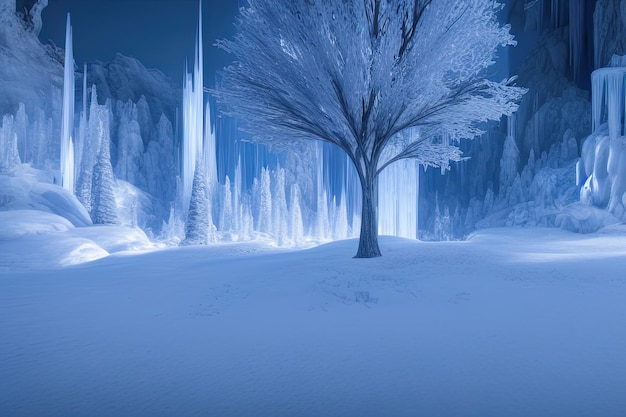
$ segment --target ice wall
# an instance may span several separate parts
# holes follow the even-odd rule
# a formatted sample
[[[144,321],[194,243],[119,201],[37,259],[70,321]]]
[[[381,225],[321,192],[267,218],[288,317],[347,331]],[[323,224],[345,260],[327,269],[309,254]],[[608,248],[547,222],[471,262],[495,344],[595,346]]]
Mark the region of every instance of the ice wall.
[[[29,163],[38,168],[56,170],[58,178],[59,162],[62,96],[63,76],[62,51],[40,43],[32,25],[15,13],[15,1],[5,1],[0,12],[0,120],[6,115],[10,115],[14,121],[13,126],[19,156],[21,163]],[[39,1],[33,7],[41,6],[45,2]]]
[[[517,225],[555,225],[556,216],[577,198],[573,162],[579,155],[582,140],[591,132],[590,58],[592,54],[590,39],[593,31],[593,2],[573,1],[538,0],[526,2],[508,2],[502,19],[512,25],[512,31],[519,45],[509,50],[512,73],[518,75],[517,84],[530,90],[523,97],[516,115],[515,126],[503,120],[499,126],[491,126],[483,137],[460,146],[469,160],[452,164],[452,169],[443,176],[435,170],[426,171],[421,180],[420,230],[424,238],[437,238],[436,225],[446,223],[444,211],[448,210],[453,238],[462,238],[477,227]]]
[[[593,15],[593,37],[594,51],[593,55],[594,69],[602,68],[608,65],[611,58],[614,54],[621,55],[626,55],[626,0],[597,0],[595,9]]]

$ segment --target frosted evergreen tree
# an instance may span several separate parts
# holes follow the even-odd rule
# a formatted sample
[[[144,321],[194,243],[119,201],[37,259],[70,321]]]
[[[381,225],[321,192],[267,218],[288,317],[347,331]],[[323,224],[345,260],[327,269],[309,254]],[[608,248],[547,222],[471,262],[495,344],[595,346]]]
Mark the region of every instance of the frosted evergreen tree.
[[[94,224],[102,224],[109,225],[118,223],[117,208],[114,191],[115,185],[113,170],[110,159],[110,144],[108,138],[109,135],[105,134],[101,147],[97,162],[93,169],[92,189],[91,193],[92,197],[92,204],[91,217]],[[108,129],[101,125],[100,130],[106,132]]]
[[[220,214],[220,230],[224,232],[228,232],[232,230],[233,220],[233,205],[231,187],[230,178],[226,175],[225,182],[223,187],[222,204],[222,208]]]
[[[272,206],[271,183],[269,169],[263,167],[262,171],[259,192],[259,205],[258,228],[259,232],[268,234],[272,234]]]
[[[300,203],[300,192],[298,184],[294,183],[291,187],[290,194],[290,221],[289,223],[290,231],[289,235],[294,244],[297,245],[304,236],[304,230],[302,214]]]
[[[344,239],[348,238],[349,232],[349,228],[347,212],[346,197],[343,191],[341,195],[341,200],[338,206],[336,204],[334,200],[334,207],[336,207],[336,214],[334,218],[334,225],[333,229],[334,233],[333,238],[336,239]]]
[[[18,148],[18,156],[21,161],[29,162],[33,160],[32,151],[33,147],[31,135],[27,134],[29,123],[28,117],[26,113],[24,104],[19,102],[18,110],[15,116],[15,123],[14,128],[17,136]]]
[[[239,33],[231,40],[221,40],[218,45],[235,55],[235,62],[225,70],[220,89],[220,97],[242,121],[256,140],[283,145],[299,140],[318,140],[333,143],[345,152],[356,168],[362,193],[360,242],[356,257],[379,257],[377,215],[377,179],[380,172],[395,161],[413,157],[426,166],[447,167],[450,160],[461,160],[458,140],[474,138],[482,134],[482,122],[495,121],[515,111],[524,89],[512,86],[512,79],[496,83],[486,78],[499,48],[515,44],[508,26],[501,26],[496,13],[502,8],[493,0],[365,0],[361,1],[249,0],[248,7],[242,9],[236,24]],[[410,135],[399,134],[413,128],[417,133]],[[444,135],[452,140],[449,144],[441,140]]]
[[[279,167],[274,173],[274,180],[272,186],[272,195],[273,199],[272,204],[272,223],[274,227],[273,231],[278,245],[282,246],[288,244],[287,209],[287,205],[285,189],[285,170]]]
[[[184,245],[206,245],[216,241],[216,229],[213,223],[211,209],[212,211],[209,185],[206,173],[206,168],[203,161],[199,160],[195,165],[194,177],[192,184],[192,190],[185,228],[185,238],[182,243]]]
[[[260,203],[261,193],[261,188],[260,183],[255,176],[251,189],[251,208],[250,212],[253,222],[253,229],[258,230],[259,224]]]
[[[109,141],[109,115],[106,106],[99,105],[97,101],[97,94],[95,84],[91,90],[91,94],[88,120],[81,118],[81,124],[86,123],[80,130],[82,137],[79,138],[79,144],[78,148],[81,153],[77,156],[80,166],[77,178],[76,189],[76,195],[78,199],[90,213],[93,207],[92,186],[94,167],[98,160],[102,144]]]
[[[316,228],[315,235],[320,239],[324,240],[328,238],[327,233],[329,232],[330,228],[328,204],[328,199],[326,190],[319,190],[318,193],[317,203],[316,220]]]
[[[0,129],[0,173],[12,171],[11,170],[21,163],[18,148],[18,138],[14,128],[14,119],[12,115],[4,115]]]

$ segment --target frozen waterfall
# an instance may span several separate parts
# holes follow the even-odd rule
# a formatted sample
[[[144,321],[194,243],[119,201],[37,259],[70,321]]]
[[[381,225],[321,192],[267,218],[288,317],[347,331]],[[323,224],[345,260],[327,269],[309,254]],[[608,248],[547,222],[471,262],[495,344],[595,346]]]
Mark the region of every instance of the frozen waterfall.
[[[592,128],[594,133],[602,123],[608,123],[609,136],[612,138],[620,137],[625,132],[626,112],[625,100],[626,93],[624,87],[624,83],[626,76],[626,66],[623,57],[614,56],[611,63],[611,66],[595,70],[592,74]]]
[[[626,220],[626,63],[626,57],[620,56],[613,56],[609,67],[597,69],[592,74],[592,119],[593,133],[584,141],[581,156],[584,173],[580,172],[587,177],[581,190],[580,197],[581,201],[601,208],[605,208],[622,221]]]

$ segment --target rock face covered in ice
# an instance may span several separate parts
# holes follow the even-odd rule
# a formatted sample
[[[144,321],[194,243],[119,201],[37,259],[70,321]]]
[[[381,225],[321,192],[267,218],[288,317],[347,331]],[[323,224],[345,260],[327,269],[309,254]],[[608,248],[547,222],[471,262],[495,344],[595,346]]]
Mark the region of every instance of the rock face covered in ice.
[[[47,168],[58,164],[59,154],[61,91],[63,80],[63,57],[62,50],[58,50],[49,45],[42,45],[37,38],[37,33],[33,30],[32,23],[15,14],[15,0],[1,0],[0,5],[0,112],[2,128],[6,137],[15,138],[21,162],[28,162],[40,168]]]
[[[581,142],[591,132],[590,115],[591,111],[590,94],[578,86],[574,79],[574,63],[570,59],[574,48],[570,41],[571,32],[566,24],[569,14],[564,11],[552,11],[558,19],[544,14],[544,23],[531,21],[539,17],[531,15],[535,7],[541,7],[541,1],[525,12],[521,2],[516,2],[510,18],[514,23],[513,30],[521,44],[510,53],[527,55],[518,68],[511,68],[511,72],[519,74],[517,84],[530,89],[523,98],[515,117],[515,127],[507,120],[491,130],[482,138],[467,144],[463,150],[469,160],[453,164],[452,170],[442,175],[437,171],[428,171],[421,177],[420,234],[423,239],[460,238],[477,227],[517,225],[540,225],[553,226],[557,215],[564,207],[577,199],[573,163],[578,156]],[[540,27],[534,33],[532,25]],[[576,10],[569,10],[576,17]]]
[[[87,78],[88,86],[95,84],[102,104],[107,99],[113,99],[118,102],[123,103],[130,101],[136,104],[143,98],[147,105],[148,112],[141,115],[140,126],[147,131],[142,130],[142,134],[148,143],[152,132],[149,127],[154,127],[163,113],[171,121],[175,121],[176,113],[176,108],[180,106],[182,90],[174,85],[172,81],[161,72],[154,69],[147,69],[139,60],[117,53],[111,62],[103,63],[94,63],[89,65]],[[150,126],[148,122],[148,115],[151,121]]]
[[[611,58],[614,54],[621,55],[626,55],[626,0],[597,0],[595,11],[593,15],[594,23],[594,60],[595,68],[601,68],[607,66]]]
[[[601,208],[605,208],[616,217],[622,221],[626,221],[626,107],[625,103],[626,93],[626,56],[614,56],[611,60],[612,66],[598,69],[592,74],[593,102],[593,121],[594,131],[586,140],[583,145],[581,162],[586,178],[581,193],[581,202]]]

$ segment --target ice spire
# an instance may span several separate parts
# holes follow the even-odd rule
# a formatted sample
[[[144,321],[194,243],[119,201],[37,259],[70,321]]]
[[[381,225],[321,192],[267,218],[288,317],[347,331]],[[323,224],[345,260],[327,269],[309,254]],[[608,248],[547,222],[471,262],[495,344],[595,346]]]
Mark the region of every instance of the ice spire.
[[[64,83],[63,100],[62,121],[61,140],[60,159],[61,181],[62,186],[71,193],[74,193],[74,153],[72,137],[74,110],[74,66],[72,40],[72,31],[70,19],[70,15],[68,12],[66,26],[65,56],[64,69]]]
[[[183,185],[183,209],[185,213],[188,209],[191,196],[193,180],[196,164],[201,158],[203,154],[203,145],[204,123],[203,117],[204,105],[203,63],[202,22],[202,3],[200,0],[199,7],[199,15],[196,39],[195,61],[193,71],[193,75],[189,73],[186,64],[183,93],[183,165],[182,169]]]

